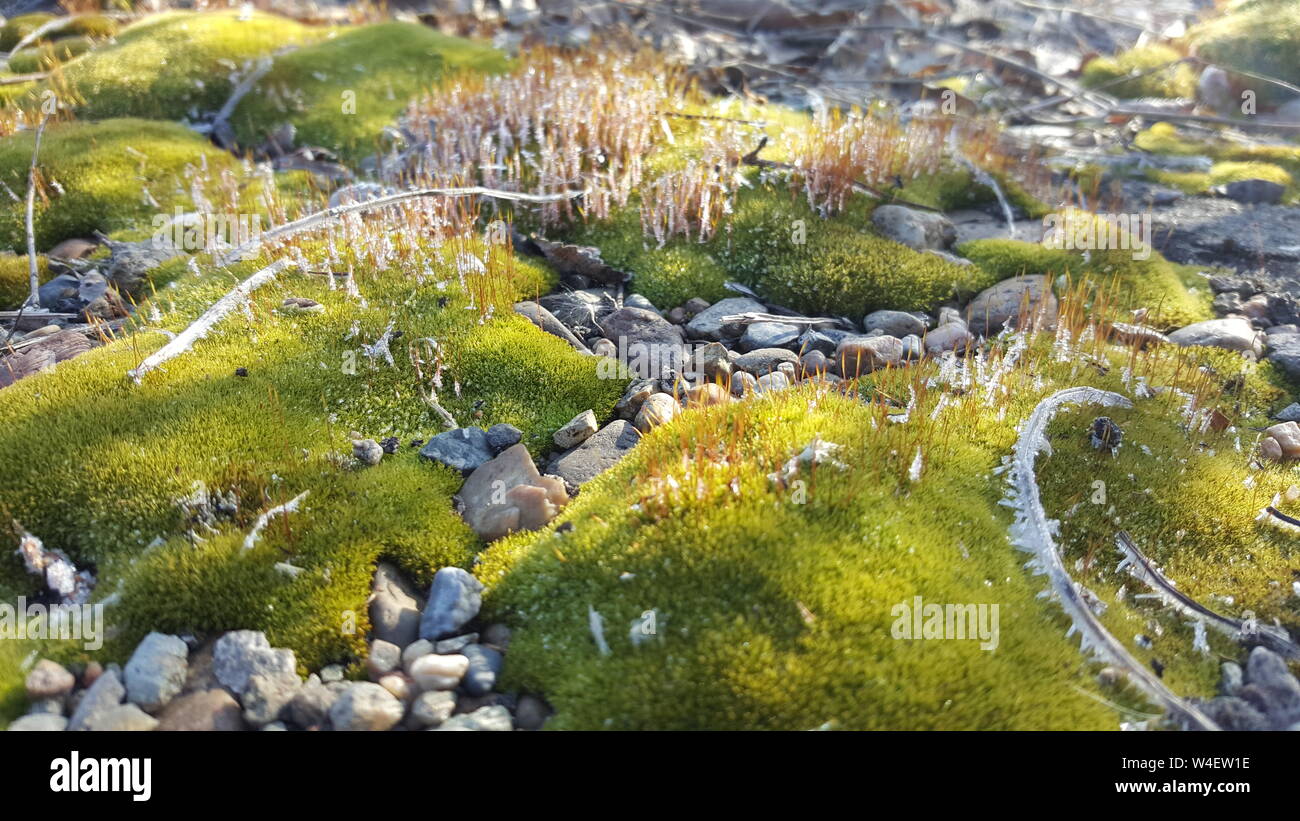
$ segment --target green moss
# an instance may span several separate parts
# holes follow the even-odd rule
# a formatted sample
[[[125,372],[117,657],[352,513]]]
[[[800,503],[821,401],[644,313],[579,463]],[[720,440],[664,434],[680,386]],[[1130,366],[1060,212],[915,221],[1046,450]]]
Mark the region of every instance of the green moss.
[[[234,168],[238,162],[189,129],[175,124],[126,119],[90,123],[71,122],[50,127],[43,136],[39,164],[46,186],[46,196],[37,200],[35,224],[37,247],[46,250],[63,239],[88,235],[97,230],[108,232],[131,226],[148,227],[156,214],[169,214],[173,204],[189,204],[185,168],[206,162],[214,177],[221,168]],[[19,198],[0,197],[0,247],[25,251],[25,193],[35,134],[29,130],[0,141],[0,180]],[[144,196],[146,188],[159,206],[149,205]],[[63,193],[50,187],[56,181]]]
[[[1104,619],[1113,633],[1126,639],[1141,634],[1152,640],[1152,646],[1131,648],[1142,662],[1159,662],[1165,682],[1178,693],[1214,693],[1219,678],[1218,662],[1239,659],[1239,647],[1210,630],[1211,655],[1190,652],[1194,634],[1189,626],[1152,602],[1131,598],[1146,591],[1124,572],[1116,572],[1115,532],[1122,528],[1183,592],[1217,610],[1237,617],[1247,609],[1276,618],[1292,633],[1300,626],[1300,608],[1291,587],[1294,537],[1254,520],[1257,513],[1277,494],[1294,482],[1294,472],[1278,465],[1252,472],[1247,464],[1254,437],[1248,428],[1268,424],[1265,410],[1285,394],[1270,385],[1270,368],[1257,369],[1230,352],[1199,348],[1189,360],[1205,369],[1217,386],[1239,376],[1244,386],[1206,404],[1224,411],[1234,426],[1226,430],[1188,433],[1177,423],[1185,400],[1173,394],[1142,402],[1134,409],[1105,411],[1124,430],[1124,442],[1114,457],[1091,449],[1084,432],[1098,411],[1086,408],[1062,415],[1049,431],[1053,452],[1039,472],[1047,509],[1070,512],[1061,518],[1061,542],[1067,561],[1081,571],[1075,576],[1110,606]],[[1126,586],[1129,598],[1119,598]]]
[[[626,380],[597,379],[596,359],[571,356],[572,348],[554,336],[536,333],[536,328],[523,317],[508,316],[451,344],[451,360],[460,363],[454,370],[463,392],[457,400],[448,399],[449,409],[460,418],[477,418],[509,423],[527,432],[525,442],[536,455],[552,448],[551,435],[584,409],[593,409],[599,419],[608,418],[626,386]]]
[[[1189,31],[1186,40],[1197,56],[1230,69],[1242,69],[1292,83],[1300,83],[1300,5],[1291,0],[1250,0],[1231,5],[1225,13],[1196,26]],[[1281,103],[1293,98],[1292,94],[1271,84],[1255,83],[1251,85],[1261,103]]]
[[[1105,87],[1106,92],[1122,98],[1162,97],[1167,98],[1190,98],[1195,95],[1197,74],[1189,64],[1181,63],[1158,71],[1154,70],[1180,60],[1183,55],[1168,46],[1156,44],[1132,48],[1113,57],[1099,57],[1089,61],[1083,68],[1081,82],[1088,87]]]
[[[8,19],[0,29],[0,51],[9,52],[24,37],[30,34],[42,25],[54,19],[55,15],[47,13],[32,13],[18,16]]]
[[[898,199],[923,205],[943,211],[974,208],[997,202],[996,194],[991,188],[976,181],[968,169],[958,168],[934,174],[926,175],[910,181],[897,192]],[[1031,218],[1039,218],[1050,210],[1045,204],[1030,194],[1017,182],[1007,174],[996,172],[993,176],[1010,204],[1022,210]]]
[[[995,281],[977,267],[957,265],[932,254],[920,253],[876,235],[870,226],[870,200],[855,199],[843,214],[827,218],[816,213],[801,199],[792,199],[786,189],[761,186],[738,193],[734,214],[714,238],[703,244],[677,238],[656,249],[653,239],[641,237],[637,213],[630,209],[608,222],[588,225],[573,233],[572,240],[599,247],[606,262],[633,273],[632,287],[666,310],[695,295],[713,301],[729,295],[722,284],[732,278],[758,290],[766,299],[812,314],[859,315],[882,307],[922,311],[959,295],[970,296]]]
[[[1264,179],[1285,186],[1289,191],[1283,196],[1288,199],[1294,196],[1295,182],[1292,176],[1286,169],[1272,163],[1262,162],[1221,161],[1213,164],[1209,172],[1180,172],[1157,169],[1147,169],[1146,176],[1153,181],[1175,187],[1189,194],[1205,193],[1215,186],[1248,179]]]
[[[1005,541],[1012,516],[999,505],[1003,485],[990,471],[1011,448],[1016,427],[1042,397],[1065,385],[1088,384],[1120,391],[1130,352],[1111,350],[1109,370],[1056,361],[1047,335],[1034,344],[1000,391],[992,384],[954,398],[939,412],[937,391],[927,392],[906,424],[887,424],[878,406],[804,388],[739,405],[693,410],[655,431],[611,472],[593,481],[550,527],[536,534],[519,534],[489,547],[478,567],[489,617],[507,619],[514,629],[505,686],[544,693],[557,710],[551,729],[944,729],[1114,728],[1122,716],[1102,707],[1097,697],[1149,711],[1128,692],[1101,693],[1055,605],[1035,596],[1044,586]],[[1217,454],[1181,462],[1200,448],[1184,431],[1180,399],[1172,394],[1143,406],[1132,435],[1154,455],[1126,442],[1119,459],[1107,461],[1086,446],[1089,409],[1066,415],[1051,430],[1054,454],[1042,458],[1048,513],[1060,517],[1094,491],[1093,475],[1114,482],[1116,511],[1105,506],[1068,520],[1067,566],[1086,556],[1081,544],[1111,544],[1116,520],[1135,531],[1158,500],[1169,530],[1194,518],[1211,556],[1223,559],[1225,544],[1269,545],[1269,560],[1250,575],[1282,574],[1283,537],[1262,532],[1249,519],[1280,482],[1274,480],[1247,500],[1233,495],[1194,513],[1189,509],[1219,484],[1241,482],[1246,458],[1222,437]],[[1212,695],[1220,658],[1192,651],[1189,631],[1175,614],[1104,595],[1113,632],[1142,660],[1159,659],[1179,693]],[[996,652],[979,651],[975,642],[894,640],[894,607],[919,595],[931,603],[1000,603],[1001,639]],[[784,490],[766,477],[815,437],[842,446],[834,455],[845,469],[823,464]],[[1229,354],[1210,352],[1222,378],[1248,368],[1245,388],[1234,394],[1250,425],[1276,396],[1257,370]],[[1139,368],[1155,384],[1189,386],[1199,356],[1170,349]],[[936,376],[928,363],[915,374],[877,373],[871,387],[898,396]],[[588,607],[600,613],[610,654],[600,654],[588,628]],[[1251,597],[1269,619],[1291,606],[1284,595]],[[1233,540],[1214,537],[1212,521],[1232,507]],[[629,632],[654,610],[654,634],[637,647]],[[1112,547],[1085,567],[1090,586],[1096,570],[1114,568]],[[1237,590],[1230,566],[1213,570],[1217,591]],[[1149,651],[1136,646],[1135,634],[1156,632],[1157,621],[1164,637]],[[907,476],[919,444],[925,457],[919,480]],[[1216,653],[1236,654],[1231,642],[1211,636]],[[1186,502],[1174,491],[1191,483],[1196,489]],[[1006,417],[986,407],[993,395]]]
[[[217,110],[225,103],[233,87],[229,76],[243,69],[244,63],[287,47],[306,44],[324,36],[324,32],[272,14],[255,12],[247,19],[236,9],[210,12],[168,12],[148,17],[126,28],[113,42],[96,49],[64,66],[59,90],[62,95],[74,98],[79,116],[86,120],[125,117],[178,120]]]
[[[657,248],[653,239],[643,236],[638,212],[632,207],[617,213],[612,220],[580,227],[570,236],[575,242],[600,248],[603,259],[612,266],[633,275],[632,289],[648,298],[653,304],[663,310],[669,310],[696,296],[711,302],[733,295],[723,285],[730,277],[727,268],[715,258],[716,245],[676,241]]]
[[[1042,244],[1003,239],[987,239],[968,242],[959,246],[958,252],[1001,279],[1028,274],[1048,274],[1057,275],[1079,270],[1083,264],[1079,256],[1068,251],[1049,247]]]
[[[1134,136],[1134,145],[1145,151],[1161,154],[1186,156],[1206,154],[1210,154],[1210,147],[1208,143],[1191,139],[1179,133],[1176,126],[1167,122],[1157,122]]]
[[[953,298],[969,297],[993,283],[994,278],[978,267],[957,265],[932,254],[921,253],[874,234],[865,208],[828,219],[820,217],[801,200],[792,201],[778,192],[760,190],[741,194],[726,249],[718,256],[739,279],[752,285],[768,299],[806,313],[857,316],[883,307],[904,310],[927,310]]]
[[[1070,689],[1088,686],[1086,673],[1004,542],[1005,515],[996,510],[997,489],[982,479],[988,457],[967,440],[933,457],[937,474],[910,488],[900,458],[868,432],[870,411],[860,402],[827,395],[813,404],[803,389],[776,399],[688,414],[676,425],[658,430],[611,473],[590,484],[561,517],[573,529],[494,544],[477,572],[490,587],[485,603],[494,616],[510,618],[515,628],[508,672],[512,686],[544,692],[558,711],[550,726],[559,729],[810,729],[825,725],[841,729],[1106,727],[1106,711]],[[892,607],[917,595],[934,602],[999,602],[1004,633],[997,652],[980,651],[975,642],[907,642],[891,638]],[[845,472],[822,466],[803,505],[764,476],[815,436],[844,445]],[[602,616],[612,655],[599,655],[586,628],[588,605]],[[628,628],[653,608],[656,635],[640,648],[631,646]],[[665,464],[684,490],[673,492],[650,465]],[[711,430],[745,431],[723,446]],[[730,448],[726,463],[712,456],[713,447]],[[1014,688],[1008,682],[1030,669]]]
[[[68,36],[82,36],[95,39],[102,39],[114,36],[118,33],[120,26],[116,20],[105,15],[85,14],[54,34],[61,39]]]
[[[499,252],[491,255],[487,272],[470,284],[476,302],[460,289],[453,250],[448,246],[376,268],[348,253],[366,308],[314,275],[288,274],[254,294],[248,315],[233,315],[190,351],[133,386],[125,373],[167,340],[151,331],[111,343],[0,391],[0,459],[10,466],[0,479],[7,514],[82,565],[96,566],[98,597],[122,593],[107,617],[122,632],[102,657],[121,660],[149,629],[206,632],[240,626],[266,630],[275,643],[294,648],[307,668],[363,653],[369,578],[379,557],[393,558],[422,584],[441,566],[467,563],[478,542],[450,506],[461,477],[420,458],[407,443],[444,429],[422,397],[433,375],[427,349],[419,351],[427,366],[418,373],[407,346],[426,338],[439,340],[444,366],[440,398],[467,425],[514,421],[537,443],[584,409],[607,415],[624,384],[594,379],[596,363],[510,313],[511,302],[551,288],[554,272]],[[177,332],[259,263],[243,263],[226,273],[203,263],[199,273],[166,271],[152,300],[163,316],[149,325]],[[196,484],[237,497],[240,512],[208,529],[190,518],[178,500],[193,493]],[[398,436],[403,446],[374,469],[351,465],[350,431],[373,437]],[[302,511],[274,520],[252,551],[241,546],[258,513],[308,490]],[[0,581],[16,594],[35,592],[10,545],[0,547]],[[393,364],[367,358],[360,348],[379,337],[389,323],[403,335],[392,343]],[[314,297],[326,307],[322,315],[288,315],[276,310],[287,295]],[[40,464],[18,457],[41,441]],[[274,568],[281,561],[303,569],[295,578]],[[482,254],[481,246],[460,246],[457,251]],[[482,322],[479,307],[500,317]]]
[[[15,310],[30,296],[29,271],[28,258],[24,255],[0,254],[0,310]],[[42,282],[50,279],[45,256],[38,256],[38,275]]]
[[[1233,141],[1200,140],[1181,134],[1172,123],[1160,122],[1137,134],[1134,139],[1135,145],[1144,150],[1160,154],[1182,156],[1208,156],[1216,161],[1208,173],[1162,171],[1149,168],[1146,173],[1149,178],[1194,194],[1206,192],[1212,186],[1243,179],[1259,178],[1277,182],[1289,188],[1286,199],[1293,199],[1296,194],[1296,176],[1300,171],[1300,147],[1286,144],[1243,145]]]
[[[335,34],[331,38],[278,57],[271,71],[240,104],[232,118],[241,145],[256,146],[283,122],[295,124],[300,144],[326,147],[351,160],[374,152],[381,130],[395,122],[411,100],[430,87],[435,80],[451,71],[502,71],[507,64],[504,55],[485,45],[446,35],[415,23],[393,22],[366,26]]]
[[[62,63],[87,52],[93,47],[94,39],[83,36],[62,39],[42,46],[26,48],[11,57],[9,61],[9,70],[17,74],[38,72],[47,70],[53,66]]]
[[[1046,247],[1040,244],[1001,239],[968,241],[957,248],[958,252],[1000,278],[1026,273],[1047,275],[1053,279],[1065,273],[1077,284],[1086,278],[1093,280],[1099,292],[1106,294],[1106,301],[1122,309],[1148,308],[1151,312],[1146,322],[1164,328],[1176,328],[1211,317],[1208,290],[1193,291],[1185,272],[1152,249],[1147,260],[1134,259],[1130,250],[1092,250],[1086,262],[1081,253]]]

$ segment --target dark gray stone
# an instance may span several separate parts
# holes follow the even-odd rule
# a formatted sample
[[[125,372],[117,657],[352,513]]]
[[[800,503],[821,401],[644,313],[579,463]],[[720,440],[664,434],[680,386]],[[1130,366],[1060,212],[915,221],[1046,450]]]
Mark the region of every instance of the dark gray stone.
[[[456,634],[477,615],[481,604],[481,592],[484,586],[468,572],[458,567],[443,567],[435,575],[420,625],[420,637],[432,641]]]
[[[1270,729],[1270,724],[1266,716],[1240,697],[1219,697],[1203,705],[1204,713],[1224,730],[1247,731],[1264,731]]]
[[[618,358],[642,378],[659,378],[669,371],[681,370],[684,361],[683,340],[680,329],[656,313],[641,308],[625,307],[604,317],[600,323],[601,333],[617,346]]]
[[[547,467],[547,473],[557,476],[574,485],[582,485],[615,464],[640,441],[640,433],[627,421],[620,419],[607,425],[578,446],[555,457]]]
[[[829,356],[833,354],[839,341],[831,332],[809,329],[804,331],[796,341],[796,350],[803,353],[815,350]]]
[[[80,282],[76,276],[71,274],[61,274],[39,286],[38,293],[41,306],[51,311],[67,309],[69,303],[75,304],[79,302],[78,298]]]
[[[1233,182],[1213,187],[1212,192],[1243,204],[1276,204],[1280,202],[1286,190],[1284,186],[1271,181],[1260,179],[1248,179]]]
[[[753,299],[742,297],[735,297],[722,300],[704,310],[688,321],[685,327],[687,334],[690,338],[718,341],[737,338],[744,333],[744,325],[740,323],[722,323],[722,317],[749,312],[766,312],[766,306]]]
[[[501,652],[493,648],[478,644],[470,644],[460,651],[469,661],[469,666],[461,684],[467,693],[473,696],[481,696],[490,692],[494,687],[503,665],[504,658]]]
[[[467,427],[444,432],[433,437],[420,450],[421,456],[444,465],[467,475],[483,464],[491,460],[495,454],[491,448],[486,434],[481,428]]]
[[[546,309],[537,303],[530,301],[522,301],[514,304],[513,308],[515,312],[525,317],[542,330],[560,338],[582,353],[591,353],[587,347],[569,328]]]
[[[792,348],[797,346],[800,333],[800,326],[776,322],[756,322],[748,325],[738,344],[739,350],[747,352],[765,348]]]
[[[496,454],[522,441],[522,431],[512,425],[505,423],[499,423],[488,428],[486,432],[486,439],[489,449]]]
[[[587,336],[598,329],[600,319],[617,309],[618,305],[612,293],[604,289],[589,288],[580,290],[559,292],[541,297],[536,301],[559,321],[580,336]]]
[[[868,333],[878,330],[888,335],[900,338],[910,335],[922,336],[926,329],[926,323],[911,313],[889,310],[879,310],[866,315],[863,322],[864,330]]]
[[[1285,422],[1293,421],[1300,422],[1300,403],[1292,403],[1277,414],[1275,417],[1278,421]]]
[[[1280,335],[1269,337],[1270,350],[1267,359],[1294,380],[1300,380],[1300,335],[1287,335],[1276,344],[1274,342]]]

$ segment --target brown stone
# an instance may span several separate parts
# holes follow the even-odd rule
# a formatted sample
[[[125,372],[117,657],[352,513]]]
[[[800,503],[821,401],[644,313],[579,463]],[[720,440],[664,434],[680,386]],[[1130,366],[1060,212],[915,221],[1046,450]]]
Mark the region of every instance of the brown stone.
[[[26,676],[25,685],[28,698],[33,701],[54,698],[61,698],[71,691],[75,684],[75,676],[57,663],[47,659],[41,659]]]
[[[537,529],[549,522],[569,500],[562,479],[540,475],[525,446],[521,443],[512,446],[493,459],[478,467],[469,477],[458,494],[464,519],[477,534],[486,541],[491,541],[512,532]]]
[[[71,238],[60,242],[47,252],[48,257],[66,260],[80,259],[90,256],[100,247],[97,241],[81,238]]]
[[[247,729],[240,706],[225,689],[211,689],[181,696],[171,702],[163,711],[156,729],[160,731],[238,731]]]
[[[847,377],[853,377],[892,365],[897,365],[902,361],[903,347],[901,340],[886,335],[872,337],[858,336],[846,338],[839,343],[835,355],[835,359],[841,374]]]
[[[0,358],[0,387],[5,387],[21,379],[74,357],[95,347],[83,333],[70,330],[64,330],[44,337],[34,344],[8,357]]]
[[[1010,320],[1019,320],[1023,311],[1028,319],[1042,329],[1053,327],[1058,313],[1058,304],[1046,275],[1023,275],[1004,280],[983,291],[971,302],[966,311],[967,322],[974,333],[988,337],[996,336]]]
[[[655,393],[645,400],[636,416],[634,423],[635,427],[643,433],[647,433],[656,426],[666,423],[676,416],[680,410],[680,406],[672,396],[662,393]]]

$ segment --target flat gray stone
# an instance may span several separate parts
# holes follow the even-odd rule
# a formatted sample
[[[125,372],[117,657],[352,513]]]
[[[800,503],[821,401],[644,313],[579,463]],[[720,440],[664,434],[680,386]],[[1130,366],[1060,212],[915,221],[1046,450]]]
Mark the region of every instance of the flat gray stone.
[[[6,730],[20,732],[60,732],[66,730],[69,722],[64,716],[48,713],[24,715],[9,724]]]
[[[1198,322],[1181,328],[1168,334],[1168,339],[1179,346],[1203,346],[1218,347],[1236,351],[1252,351],[1259,353],[1262,347],[1262,335],[1253,328],[1247,319],[1232,317]]]
[[[793,351],[783,348],[762,348],[745,353],[735,360],[734,367],[758,377],[778,369],[782,363],[788,363],[794,366],[798,366],[799,358]]]
[[[741,351],[746,352],[768,348],[792,348],[797,347],[801,329],[799,326],[776,322],[755,322],[749,324],[740,339],[737,346]]]
[[[579,486],[589,481],[615,464],[640,441],[640,434],[632,424],[625,420],[619,419],[607,425],[577,447],[555,457],[547,467],[547,473],[558,476],[573,485]]]
[[[437,731],[513,731],[513,719],[505,706],[495,705],[480,708],[470,713],[452,716],[433,730]]]
[[[271,647],[264,633],[250,630],[228,631],[218,639],[213,648],[213,671],[218,681],[237,695],[242,695],[248,686],[250,677],[257,674],[270,675],[279,674],[296,675],[296,660],[292,650]]]
[[[176,636],[151,631],[138,645],[124,668],[124,675],[127,700],[149,712],[157,712],[182,690],[188,673],[188,648],[183,640]]]
[[[922,336],[926,330],[926,323],[911,313],[889,310],[879,310],[866,315],[863,321],[864,329],[867,333],[877,330],[881,331],[887,335],[902,338],[909,335]]]
[[[485,431],[476,427],[466,427],[444,432],[433,437],[420,450],[421,457],[437,462],[464,474],[468,474],[493,458],[494,454],[489,444]]]
[[[88,730],[98,720],[122,703],[126,691],[114,670],[105,670],[85,692],[68,723],[68,731]]]
[[[739,323],[722,323],[722,317],[749,312],[766,312],[766,306],[755,300],[743,297],[736,297],[722,300],[697,314],[684,326],[689,338],[717,341],[739,338],[744,332],[745,326]]]

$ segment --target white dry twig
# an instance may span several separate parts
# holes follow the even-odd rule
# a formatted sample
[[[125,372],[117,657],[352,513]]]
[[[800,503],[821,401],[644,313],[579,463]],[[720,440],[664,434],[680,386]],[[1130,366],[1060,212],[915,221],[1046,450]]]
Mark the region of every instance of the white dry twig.
[[[218,263],[224,265],[232,261],[244,258],[268,241],[293,235],[313,228],[347,214],[362,213],[390,206],[407,200],[440,196],[458,197],[471,196],[486,196],[503,200],[538,203],[555,202],[582,196],[582,191],[564,191],[556,194],[540,195],[506,191],[485,187],[462,187],[414,189],[361,202],[343,204],[314,213],[263,232],[228,252]]]
[[[279,515],[297,511],[301,501],[308,495],[309,491],[304,491],[286,503],[268,509],[259,516],[252,529],[247,535],[243,544],[243,550],[250,550],[259,539],[262,531],[272,518]]]
[[[127,373],[138,385],[145,374],[190,349],[194,343],[208,334],[216,324],[246,301],[251,292],[273,280],[281,272],[295,263],[287,259],[281,259],[251,275],[215,303],[194,322],[160,349],[149,356],[137,367]]]
[[[1102,624],[1086,602],[1081,588],[1069,575],[1054,539],[1059,523],[1048,518],[1042,504],[1035,473],[1035,463],[1038,452],[1051,452],[1045,430],[1057,411],[1067,404],[1097,404],[1110,407],[1132,407],[1131,401],[1119,394],[1088,387],[1075,387],[1058,391],[1040,402],[1022,428],[1013,451],[1010,474],[1011,492],[1006,503],[1017,512],[1010,539],[1018,547],[1034,555],[1026,566],[1049,577],[1051,592],[1071,619],[1071,634],[1077,631],[1081,634],[1083,648],[1124,671],[1130,680],[1157,703],[1199,729],[1218,730],[1218,725],[1198,708],[1171,692],[1160,679],[1147,670]]]

